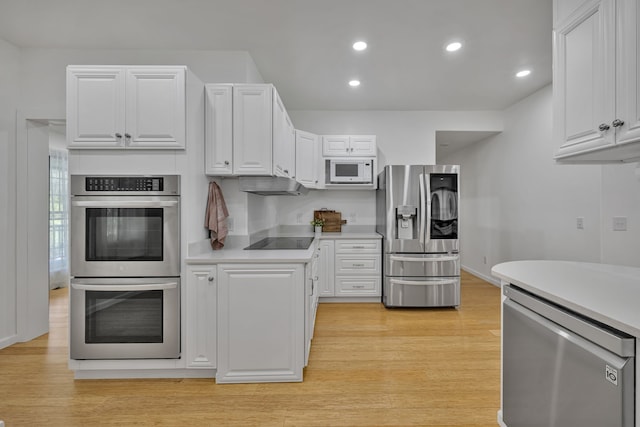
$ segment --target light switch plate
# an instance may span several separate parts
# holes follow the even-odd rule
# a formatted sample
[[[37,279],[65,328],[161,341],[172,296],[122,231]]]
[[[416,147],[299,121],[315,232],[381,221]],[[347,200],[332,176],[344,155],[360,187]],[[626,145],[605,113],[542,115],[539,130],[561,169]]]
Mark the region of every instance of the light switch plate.
[[[613,217],[613,231],[626,231],[627,229],[627,217],[619,216],[615,217]]]

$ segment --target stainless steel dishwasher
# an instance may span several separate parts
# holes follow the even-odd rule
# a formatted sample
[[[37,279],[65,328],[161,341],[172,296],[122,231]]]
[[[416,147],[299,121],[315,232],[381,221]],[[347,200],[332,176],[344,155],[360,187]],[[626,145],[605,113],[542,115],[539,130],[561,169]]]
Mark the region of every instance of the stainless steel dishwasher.
[[[506,285],[503,291],[507,298],[503,304],[503,387],[502,418],[507,427],[604,427],[634,427],[635,383],[635,341],[633,337],[581,316],[512,285]]]

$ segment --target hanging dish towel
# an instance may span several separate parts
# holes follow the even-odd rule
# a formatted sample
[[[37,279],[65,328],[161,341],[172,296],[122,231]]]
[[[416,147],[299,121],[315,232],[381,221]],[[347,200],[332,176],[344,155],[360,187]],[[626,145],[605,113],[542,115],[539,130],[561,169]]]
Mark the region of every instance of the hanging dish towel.
[[[224,246],[224,242],[228,232],[227,222],[228,212],[221,190],[217,183],[212,181],[209,185],[208,199],[205,216],[205,222],[204,226],[210,231],[210,237],[211,247],[215,250],[220,249]]]

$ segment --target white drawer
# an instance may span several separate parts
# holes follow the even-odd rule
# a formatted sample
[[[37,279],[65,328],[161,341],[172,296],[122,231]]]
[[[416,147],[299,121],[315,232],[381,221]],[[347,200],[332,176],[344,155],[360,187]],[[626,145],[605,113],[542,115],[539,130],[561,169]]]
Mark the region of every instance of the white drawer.
[[[337,254],[335,258],[335,275],[353,274],[358,275],[370,275],[381,274],[380,261],[381,257],[377,255],[347,254]]]
[[[336,277],[335,290],[335,296],[380,296],[380,285],[381,281],[379,277]]]
[[[371,253],[380,254],[381,250],[381,244],[379,239],[365,239],[359,240],[335,239],[335,253]]]

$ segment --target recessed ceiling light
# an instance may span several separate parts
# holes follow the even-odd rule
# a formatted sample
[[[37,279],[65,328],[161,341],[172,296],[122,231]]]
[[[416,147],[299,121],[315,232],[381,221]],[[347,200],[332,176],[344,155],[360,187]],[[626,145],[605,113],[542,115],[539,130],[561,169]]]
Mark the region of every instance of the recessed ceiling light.
[[[463,45],[459,42],[452,42],[446,46],[446,50],[449,52],[453,52],[459,50],[462,46]]]
[[[363,41],[358,41],[353,44],[353,49],[357,51],[362,51],[366,49],[367,47],[367,43]]]
[[[531,72],[530,70],[526,69],[525,69],[516,73],[516,77],[518,77],[520,78],[528,76]]]
[[[356,87],[360,85],[360,81],[358,80],[351,80],[350,82],[349,80],[349,85],[353,87]]]

